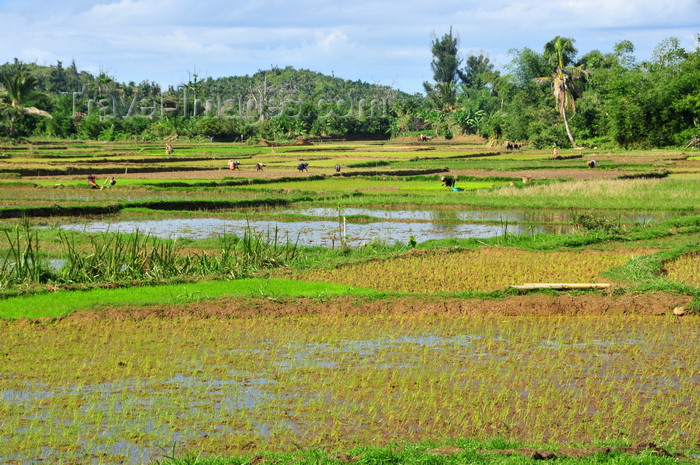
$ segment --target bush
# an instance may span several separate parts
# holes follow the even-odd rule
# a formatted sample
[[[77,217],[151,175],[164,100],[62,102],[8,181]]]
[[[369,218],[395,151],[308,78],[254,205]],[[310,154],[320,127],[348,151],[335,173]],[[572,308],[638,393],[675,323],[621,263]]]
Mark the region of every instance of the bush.
[[[616,146],[615,142],[608,136],[604,136],[600,137],[595,137],[583,139],[577,139],[577,143],[582,146],[586,147],[604,149],[614,149]]]
[[[76,121],[77,126],[76,127],[77,135],[79,139],[97,140],[99,137],[103,129],[103,125],[98,116],[91,115],[93,116],[88,116]]]
[[[573,223],[576,228],[594,231],[601,231],[613,234],[618,234],[622,232],[622,229],[619,223],[609,220],[606,218],[590,214],[583,213],[573,214]]]
[[[549,125],[544,121],[536,121],[531,123],[528,131],[530,135],[530,142],[536,149],[542,149],[546,147],[550,147],[554,145],[565,148],[571,147],[564,125],[560,124]]]
[[[75,135],[76,131],[76,127],[73,123],[72,117],[64,112],[54,113],[52,118],[46,118],[41,125],[44,133],[49,136],[67,139]]]
[[[197,120],[193,126],[192,131],[192,135],[206,137],[212,137],[218,141],[232,141],[241,140],[243,132],[242,128],[242,124],[239,120],[231,118],[204,117]]]
[[[135,116],[124,118],[123,123],[123,131],[125,135],[141,136],[151,122],[152,121],[145,117]]]
[[[41,117],[25,114],[21,109],[4,106],[0,108],[0,138],[6,138],[12,140],[20,140],[29,137],[33,132]]]

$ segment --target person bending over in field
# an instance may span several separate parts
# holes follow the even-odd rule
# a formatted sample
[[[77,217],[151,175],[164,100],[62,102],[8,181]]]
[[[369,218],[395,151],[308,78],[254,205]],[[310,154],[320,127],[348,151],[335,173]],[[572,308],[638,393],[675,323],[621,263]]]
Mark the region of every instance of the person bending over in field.
[[[309,164],[305,162],[301,162],[303,163],[299,163],[297,168],[300,172],[307,171],[308,171],[308,166]]]
[[[591,160],[586,163],[589,168],[595,168],[597,163],[596,162],[595,160]]]
[[[99,189],[99,187],[97,183],[96,184],[96,179],[95,175],[91,174],[87,176],[87,179],[89,184],[92,189]]]
[[[257,164],[256,162],[256,170],[258,171],[262,171],[265,166],[266,168],[266,164],[258,162]]]
[[[443,176],[439,179],[441,179],[441,181],[446,187],[451,188],[455,187],[455,184],[457,179],[450,176]]]

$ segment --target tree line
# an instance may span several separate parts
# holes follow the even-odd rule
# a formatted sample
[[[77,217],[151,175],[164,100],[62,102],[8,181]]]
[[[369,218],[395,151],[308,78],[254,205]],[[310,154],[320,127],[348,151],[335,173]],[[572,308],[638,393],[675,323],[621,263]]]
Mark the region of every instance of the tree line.
[[[700,111],[700,42],[691,53],[682,48],[677,38],[668,38],[659,43],[649,61],[636,61],[633,42],[619,41],[610,52],[591,51],[579,56],[574,39],[558,36],[545,44],[540,52],[527,48],[510,50],[511,63],[499,72],[485,54],[461,56],[458,36],[452,30],[431,40],[433,82],[424,82],[424,94],[407,94],[386,86],[342,79],[302,69],[272,67],[249,76],[213,78],[191,74],[187,83],[165,89],[150,81],[120,83],[103,71],[96,75],[78,70],[74,61],[66,68],[60,61],[50,67],[24,63],[17,60],[0,66],[0,138],[19,140],[30,137],[51,137],[108,140],[130,139],[157,140],[173,136],[231,141],[261,138],[280,140],[308,137],[373,138],[435,136],[451,139],[456,135],[477,135],[496,142],[519,141],[539,148],[549,146],[571,147],[582,146],[645,148],[698,144]]]

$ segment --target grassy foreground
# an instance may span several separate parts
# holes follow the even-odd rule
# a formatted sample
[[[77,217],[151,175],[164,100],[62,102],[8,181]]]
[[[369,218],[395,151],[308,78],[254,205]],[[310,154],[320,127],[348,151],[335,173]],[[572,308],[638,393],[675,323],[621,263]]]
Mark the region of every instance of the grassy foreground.
[[[275,453],[249,454],[237,457],[205,458],[195,455],[178,458],[175,454],[161,462],[171,465],[243,465],[255,463],[261,463],[338,465],[350,463],[365,464],[429,464],[433,465],[480,464],[523,465],[540,463],[544,459],[556,459],[556,463],[564,465],[585,465],[604,464],[627,465],[666,465],[688,463],[697,463],[692,459],[685,459],[662,452],[651,443],[639,454],[631,454],[626,451],[632,448],[621,444],[587,447],[576,449],[544,448],[523,447],[520,443],[495,439],[483,442],[465,439],[446,442],[425,441],[416,443],[400,443],[387,447],[360,447],[346,451],[309,450],[283,454]]]
[[[0,319],[10,319],[61,318],[79,310],[150,305],[157,304],[180,304],[218,298],[222,296],[236,296],[273,299],[285,297],[311,297],[320,299],[343,295],[355,295],[364,296],[381,295],[376,290],[319,282],[301,282],[285,279],[250,278],[237,280],[213,281],[204,281],[157,286],[135,287],[116,289],[95,289],[28,295],[0,300]]]

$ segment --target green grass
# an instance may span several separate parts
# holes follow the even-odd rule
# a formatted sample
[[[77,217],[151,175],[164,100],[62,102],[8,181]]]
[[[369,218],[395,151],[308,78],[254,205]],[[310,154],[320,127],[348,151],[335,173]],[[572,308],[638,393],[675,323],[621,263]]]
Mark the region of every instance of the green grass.
[[[244,465],[264,458],[268,463],[322,465],[339,465],[350,463],[380,465],[409,464],[422,465],[452,465],[463,464],[486,465],[490,464],[507,465],[539,465],[543,460],[534,458],[525,450],[510,454],[498,454],[496,450],[517,449],[535,449],[557,453],[558,447],[545,446],[541,447],[528,446],[515,442],[495,438],[489,441],[479,441],[463,439],[442,442],[430,441],[422,441],[414,443],[400,443],[387,447],[360,447],[344,451],[317,449],[283,453],[257,451],[253,454],[227,457],[204,457],[192,455],[179,457],[175,453],[164,461],[164,465]],[[597,447],[613,449],[607,453],[596,452],[584,457],[576,457],[558,456],[555,463],[563,465],[666,465],[697,463],[694,459],[655,455],[650,451],[637,455],[631,455],[615,450],[616,447],[629,445],[624,443],[608,444],[604,443]]]
[[[286,189],[302,191],[357,192],[395,191],[408,192],[420,192],[425,191],[439,193],[450,192],[436,176],[434,180],[381,179],[374,179],[362,177],[337,177],[311,181],[296,181],[280,183],[270,183],[264,185],[265,189]],[[498,185],[508,185],[505,181],[498,182],[494,181],[468,181],[462,182],[458,180],[456,185],[466,190],[470,190],[491,188]],[[252,189],[256,188],[240,187],[241,190]]]
[[[366,296],[376,296],[384,294],[374,290],[356,287],[324,283],[304,282],[278,278],[255,278],[249,279],[218,281],[206,281],[158,286],[134,287],[115,289],[96,289],[84,291],[66,291],[8,298],[0,301],[0,318],[6,319],[29,318],[49,318],[62,317],[78,310],[103,308],[108,306],[143,305],[165,303],[174,304],[216,298],[223,296],[241,296],[271,298],[310,297],[319,297],[326,298],[341,295]]]

